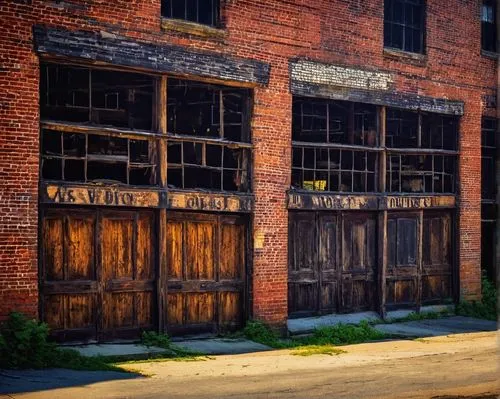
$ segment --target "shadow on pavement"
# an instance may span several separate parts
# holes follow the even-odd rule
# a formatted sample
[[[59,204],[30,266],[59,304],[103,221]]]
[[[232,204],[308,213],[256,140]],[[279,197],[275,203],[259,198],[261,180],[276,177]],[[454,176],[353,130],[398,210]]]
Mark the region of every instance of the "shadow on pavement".
[[[12,394],[41,391],[45,390],[87,385],[104,381],[144,378],[142,375],[134,373],[126,373],[110,371],[82,371],[63,369],[46,369],[44,370],[0,370],[0,394]]]

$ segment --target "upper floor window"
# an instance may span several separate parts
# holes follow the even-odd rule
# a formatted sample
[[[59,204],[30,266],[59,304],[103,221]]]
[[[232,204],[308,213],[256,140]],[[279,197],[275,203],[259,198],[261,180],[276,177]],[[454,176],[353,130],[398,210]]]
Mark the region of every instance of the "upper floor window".
[[[168,18],[183,20],[216,27],[219,23],[219,6],[220,8],[219,0],[162,0],[162,16]]]
[[[425,13],[425,9],[424,0],[385,0],[384,5],[384,46],[388,48],[392,48],[415,53],[424,53]]]
[[[495,119],[485,118],[482,122],[482,138],[481,143],[482,173],[482,200],[488,200],[495,201],[496,195],[496,148],[496,141],[495,136],[497,132],[497,122]]]
[[[207,84],[193,81],[172,78],[168,80],[167,108],[168,122],[168,151],[167,155],[168,165],[168,187],[182,189],[199,188],[228,191],[246,192],[250,190],[249,182],[251,146],[250,141],[250,94],[248,90]]]
[[[496,0],[483,0],[482,4],[481,13],[481,39],[482,49],[486,51],[496,52],[497,31],[496,22]]]
[[[319,191],[346,192],[377,192],[378,165],[378,132],[376,107],[370,105],[350,102],[303,98],[298,97],[293,99],[292,156],[292,188],[297,189]]]

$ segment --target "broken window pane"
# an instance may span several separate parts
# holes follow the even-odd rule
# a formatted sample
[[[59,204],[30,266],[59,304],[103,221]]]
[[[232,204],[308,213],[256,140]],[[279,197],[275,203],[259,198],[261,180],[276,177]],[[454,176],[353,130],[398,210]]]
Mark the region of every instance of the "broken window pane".
[[[217,26],[219,22],[219,0],[162,0],[161,5],[161,13],[163,17],[184,20],[185,20],[211,26]]]
[[[386,143],[387,147],[398,148],[418,148],[418,113],[393,109],[387,109],[386,126]]]
[[[249,177],[248,173],[250,149],[236,147],[234,144],[230,146],[223,143],[213,143],[202,141],[195,141],[176,139],[169,139],[168,144],[168,169],[167,178],[169,187],[183,189],[200,188],[216,190],[247,192],[249,188]]]
[[[41,77],[40,91],[41,109],[41,117],[47,119],[74,122],[81,122],[125,128],[147,130],[152,130],[153,88],[153,79],[149,76],[135,73],[112,71],[88,68],[47,64],[42,64],[40,69]]]
[[[293,140],[307,142],[349,144],[373,147],[377,145],[378,139],[376,116],[376,108],[372,105],[329,100],[302,98],[298,97],[293,99],[292,118]]]
[[[456,156],[434,155],[417,155],[387,154],[387,188],[389,192],[424,193],[455,193]]]
[[[102,135],[52,131],[47,129],[42,129],[42,179],[82,182],[102,182],[100,181],[138,185],[156,185],[156,165],[153,157],[154,153],[151,149],[154,144],[146,140],[132,139]]]
[[[191,81],[175,79],[169,79],[167,100],[168,104],[167,114],[168,118],[168,132],[181,135],[224,139],[239,142],[249,142],[248,102],[249,94],[247,89],[232,89]]]

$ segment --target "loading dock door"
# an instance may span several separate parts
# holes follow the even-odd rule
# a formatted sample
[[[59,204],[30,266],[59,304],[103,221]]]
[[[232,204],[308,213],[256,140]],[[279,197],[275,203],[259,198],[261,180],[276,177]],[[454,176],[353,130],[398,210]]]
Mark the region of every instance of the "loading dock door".
[[[245,289],[246,225],[244,217],[235,216],[173,212],[167,215],[167,227],[166,231],[167,249],[167,331],[171,334],[199,333],[208,332],[212,333],[229,330],[234,330],[242,326],[243,322]]]
[[[153,212],[49,209],[43,211],[42,220],[41,277],[41,307],[42,319],[48,323],[54,337],[59,340],[70,341],[104,341],[116,338],[138,338],[142,329],[152,329],[155,324],[153,311],[155,294],[154,285],[155,277],[152,239],[153,235]]]
[[[324,212],[290,212],[289,221],[289,282],[288,294],[289,314],[294,317],[318,314],[350,312],[374,308],[376,297],[376,220],[374,215],[367,213],[346,212],[342,213]]]

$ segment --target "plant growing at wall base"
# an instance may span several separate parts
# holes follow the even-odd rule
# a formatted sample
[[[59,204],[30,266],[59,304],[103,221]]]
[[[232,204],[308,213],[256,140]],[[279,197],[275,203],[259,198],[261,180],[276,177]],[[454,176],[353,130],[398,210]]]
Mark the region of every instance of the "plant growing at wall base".
[[[456,312],[458,315],[478,318],[496,321],[498,312],[497,307],[497,290],[492,282],[485,277],[482,277],[482,297],[481,301],[461,301],[456,308]]]

